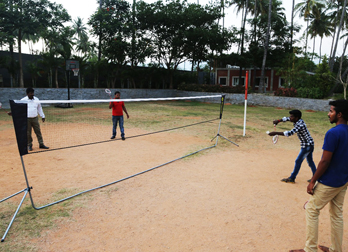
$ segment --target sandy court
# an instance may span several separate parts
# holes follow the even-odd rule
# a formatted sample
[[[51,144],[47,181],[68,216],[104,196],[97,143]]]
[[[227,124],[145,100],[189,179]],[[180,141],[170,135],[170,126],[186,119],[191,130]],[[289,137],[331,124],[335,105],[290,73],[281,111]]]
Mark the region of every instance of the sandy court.
[[[235,139],[241,147],[237,147],[220,138],[217,147],[202,152],[197,155],[180,160],[151,171],[90,193],[85,205],[74,209],[71,217],[58,219],[56,227],[42,232],[40,237],[28,241],[40,251],[278,251],[303,248],[305,240],[305,212],[302,206],[309,197],[306,193],[306,180],[311,177],[309,166],[304,162],[295,184],[280,183],[280,179],[289,176],[299,149],[298,139],[294,137],[290,139],[280,139],[277,145],[273,145],[270,139],[262,135]],[[107,141],[103,143],[75,148],[31,154],[23,157],[35,202],[38,206],[48,203],[56,192],[62,189],[81,191],[112,182],[143,171],[205,147],[210,146],[215,143],[179,132],[172,132],[127,139],[126,141]],[[26,187],[13,129],[9,128],[1,131],[0,137],[2,148],[1,161],[0,200]],[[327,208],[322,211],[320,218],[320,244],[330,245],[329,213]],[[316,145],[314,159],[317,164],[321,154],[322,139],[315,139]],[[348,251],[348,225],[345,225],[343,251]],[[145,133],[137,129],[127,129],[128,136]],[[345,224],[348,220],[348,204],[344,205]],[[15,234],[10,232],[5,243],[10,243]],[[11,202],[19,202],[19,197],[14,197]]]

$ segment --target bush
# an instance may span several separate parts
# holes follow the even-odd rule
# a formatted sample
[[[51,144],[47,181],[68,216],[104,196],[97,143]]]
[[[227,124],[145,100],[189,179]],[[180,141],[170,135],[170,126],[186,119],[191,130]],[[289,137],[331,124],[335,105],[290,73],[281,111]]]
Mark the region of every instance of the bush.
[[[292,88],[278,88],[275,92],[274,90],[274,95],[277,96],[295,97],[297,96],[297,90],[295,88],[291,87]]]
[[[325,93],[318,87],[314,88],[310,88],[302,87],[297,90],[298,96],[299,97],[306,98],[317,99],[321,99],[325,97]]]
[[[234,87],[217,85],[199,84],[187,84],[183,83],[178,86],[178,90],[188,91],[207,92],[226,93],[244,93],[245,91],[245,87],[243,86],[238,86]]]

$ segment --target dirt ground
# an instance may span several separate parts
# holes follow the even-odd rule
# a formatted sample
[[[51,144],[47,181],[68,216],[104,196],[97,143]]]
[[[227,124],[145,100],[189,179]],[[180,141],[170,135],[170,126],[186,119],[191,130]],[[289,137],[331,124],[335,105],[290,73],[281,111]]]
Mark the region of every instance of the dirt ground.
[[[265,134],[258,137],[240,139],[229,139],[238,143],[239,148],[220,137],[216,147],[202,152],[194,156],[182,159],[107,187],[88,193],[90,197],[85,205],[74,209],[70,217],[60,219],[55,228],[44,230],[39,238],[28,241],[40,251],[145,251],[258,251],[285,251],[303,248],[305,240],[305,213],[303,206],[309,197],[306,192],[307,181],[311,176],[309,166],[304,162],[295,184],[280,183],[280,179],[289,176],[299,149],[298,138],[281,138],[275,146]],[[54,193],[62,189],[70,189],[85,190],[128,177],[205,147],[210,146],[215,143],[177,132],[173,132],[106,142],[99,144],[27,155],[23,157],[32,191],[34,202],[38,206],[48,203]],[[2,151],[1,155],[0,200],[26,187],[13,129],[1,130],[0,140]],[[319,239],[322,245],[330,245],[330,224],[327,206],[320,215]],[[317,164],[321,155],[322,139],[316,139],[316,147],[314,159]],[[343,251],[348,251],[348,225],[345,225]],[[127,136],[145,133],[134,129],[127,129]],[[344,207],[345,224],[348,220],[348,202]],[[45,141],[46,146],[54,147],[50,141]],[[11,233],[5,242],[11,242]],[[19,198],[10,200],[19,203]]]

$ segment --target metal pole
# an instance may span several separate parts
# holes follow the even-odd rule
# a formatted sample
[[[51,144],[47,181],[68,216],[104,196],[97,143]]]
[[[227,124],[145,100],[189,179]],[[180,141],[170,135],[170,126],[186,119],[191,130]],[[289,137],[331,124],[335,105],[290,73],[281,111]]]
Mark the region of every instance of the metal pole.
[[[1,200],[0,199],[0,203],[6,201],[6,200],[11,198],[27,190],[27,189],[28,188],[24,189],[12,195]]]
[[[18,207],[17,208],[17,209],[12,218],[10,223],[3,236],[1,240],[1,242],[4,242],[5,239],[9,230],[10,229],[17,214],[21,206],[22,205],[25,198],[28,192],[28,189],[29,188],[25,189],[25,194],[22,199]]]
[[[73,195],[52,203],[36,208],[33,203],[33,205],[34,209],[39,210],[59,203],[72,198],[91,191],[98,189],[117,183],[134,177],[145,173],[158,168],[174,162],[178,160],[182,159],[195,154],[202,151],[210,149],[216,147],[216,145],[212,145],[212,146],[201,149],[186,155],[172,160],[154,167],[149,169],[135,174],[121,179],[104,185],[87,190],[81,192]]]

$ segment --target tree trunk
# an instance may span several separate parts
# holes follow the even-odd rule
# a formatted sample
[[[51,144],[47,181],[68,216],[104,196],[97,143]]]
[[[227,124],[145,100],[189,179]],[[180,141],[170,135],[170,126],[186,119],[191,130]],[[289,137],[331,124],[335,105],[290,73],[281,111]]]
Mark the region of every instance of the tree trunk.
[[[19,68],[19,86],[20,88],[24,88],[23,71],[23,67],[21,51],[21,42],[22,38],[21,29],[19,29],[18,34],[18,52]]]
[[[343,25],[345,13],[346,6],[347,4],[347,0],[345,0],[343,5],[341,18],[340,23],[338,28],[336,40],[332,55],[332,56],[329,63],[331,73],[333,71],[335,56],[338,44],[340,37],[340,32]]]
[[[313,61],[315,50],[315,36],[313,40],[313,45],[312,58],[311,60]]]
[[[55,82],[56,88],[59,88],[58,77],[58,66],[55,70]]]
[[[308,32],[309,20],[307,17],[306,28],[306,35],[305,50],[305,54],[307,58],[307,51],[308,37]]]
[[[291,53],[293,53],[293,26],[294,14],[294,10],[295,0],[293,0],[292,4],[291,19]]]
[[[267,30],[264,47],[264,52],[262,66],[261,73],[261,77],[259,87],[258,93],[264,93],[264,82],[265,68],[267,56],[269,39],[270,35],[271,22],[272,6],[272,0],[269,1],[268,20],[268,25]]]
[[[322,36],[320,42],[319,55],[319,65],[321,62],[321,57],[322,45],[322,41],[323,37]]]
[[[243,57],[244,47],[244,42],[245,26],[246,20],[248,9],[248,0],[246,0],[245,10],[243,23],[242,32],[241,50],[241,52],[240,56]],[[239,79],[239,85],[242,85],[242,64],[240,64]]]
[[[343,85],[344,88],[347,83],[348,79],[347,80],[345,84],[342,79],[342,77],[345,75],[342,75],[342,71],[343,61],[346,49],[348,45],[348,38],[347,38],[344,46],[343,51],[340,62],[339,69],[338,74],[337,72],[337,77],[336,81],[334,85],[330,91],[328,95],[328,96],[332,94],[336,88],[339,82],[340,83]]]
[[[332,38],[331,47],[329,60],[331,59],[334,45],[335,37],[337,28],[335,25],[334,32]],[[336,14],[335,19],[333,24],[336,24],[337,23],[337,19],[338,17]],[[337,14],[339,11],[339,7],[337,7]]]
[[[13,88],[15,83],[15,75],[14,71],[15,67],[15,62],[13,49],[13,45],[11,42],[10,47],[10,58],[11,56],[10,63],[10,67],[9,65],[10,71],[10,84],[11,88]]]

